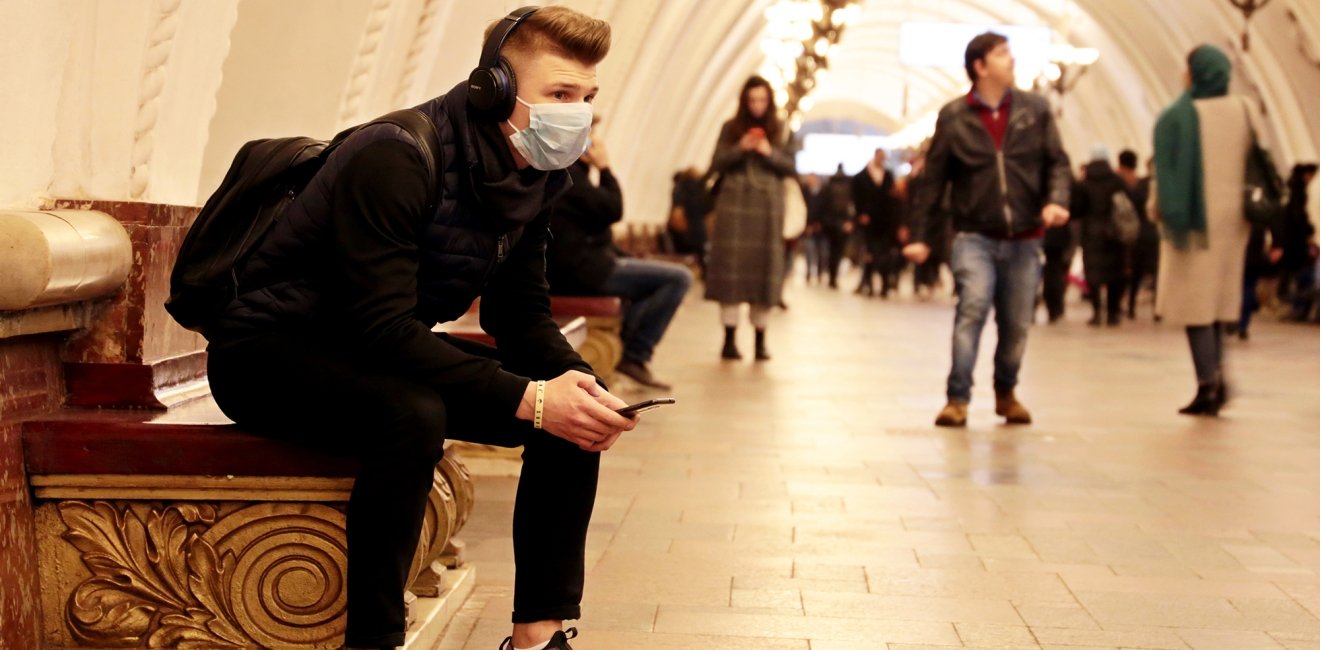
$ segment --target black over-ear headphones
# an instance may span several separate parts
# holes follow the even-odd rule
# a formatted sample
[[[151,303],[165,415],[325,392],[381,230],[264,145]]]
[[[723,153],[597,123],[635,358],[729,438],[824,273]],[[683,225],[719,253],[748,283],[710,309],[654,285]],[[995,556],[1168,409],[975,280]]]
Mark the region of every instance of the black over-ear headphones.
[[[528,17],[540,8],[535,6],[527,6],[513,11],[498,23],[485,42],[479,64],[470,74],[468,84],[468,100],[472,106],[489,114],[499,120],[507,119],[512,113],[517,95],[515,74],[509,62],[501,56],[501,50],[509,35]]]

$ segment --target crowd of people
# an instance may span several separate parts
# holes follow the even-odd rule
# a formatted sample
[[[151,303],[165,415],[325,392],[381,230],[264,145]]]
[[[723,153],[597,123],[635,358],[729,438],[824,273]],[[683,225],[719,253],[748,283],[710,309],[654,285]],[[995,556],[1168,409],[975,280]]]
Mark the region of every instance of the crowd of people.
[[[1153,319],[1186,325],[1194,356],[1210,368],[1198,373],[1200,384],[1223,384],[1218,368],[1224,334],[1248,339],[1253,315],[1263,309],[1283,320],[1317,323],[1317,245],[1307,206],[1316,163],[1296,163],[1281,190],[1281,210],[1265,223],[1244,219],[1242,160],[1234,144],[1254,147],[1253,111],[1226,91],[1231,70],[1218,48],[1200,47],[1188,57],[1187,93],[1166,110],[1143,176],[1136,151],[1125,148],[1115,159],[1106,145],[1095,144],[1086,163],[1071,172],[1051,112],[1036,95],[1014,89],[1011,52],[1004,38],[988,33],[970,43],[965,56],[973,91],[944,107],[934,137],[915,151],[896,152],[911,171],[897,178],[888,152],[879,148],[861,171],[849,176],[841,163],[834,175],[793,174],[772,153],[757,153],[748,140],[774,124],[773,109],[761,112],[765,94],[749,106],[747,88],[765,87],[758,77],[748,81],[735,119],[724,126],[721,142],[741,145],[736,160],[719,151],[708,175],[691,168],[676,176],[670,234],[704,266],[709,258],[724,275],[737,269],[744,284],[758,277],[767,290],[751,301],[759,351],[763,347],[765,315],[773,305],[786,307],[779,293],[780,273],[792,273],[798,256],[805,258],[805,282],[837,289],[845,259],[861,272],[854,294],[887,298],[897,292],[899,278],[910,272],[915,297],[927,301],[942,285],[942,267],[950,268],[958,304],[948,406],[937,422],[955,425],[963,423],[979,333],[990,311],[995,311],[1001,339],[996,356],[996,389],[1010,422],[1031,420],[1012,393],[1027,331],[1041,305],[1050,324],[1064,320],[1068,288],[1076,286],[1090,307],[1089,326],[1112,326],[1137,318],[1139,299],[1149,294]],[[805,226],[776,239],[784,210],[775,178],[786,180],[790,204],[799,192],[806,211]],[[722,185],[732,159],[740,176],[754,173],[760,182],[727,191]],[[1241,138],[1199,138],[1203,122]],[[738,358],[728,316],[723,357]],[[1196,164],[1176,155],[1192,145],[1203,154]],[[1153,182],[1160,164],[1176,189]],[[707,295],[720,300],[724,276]],[[778,264],[776,250],[783,251],[787,264]],[[758,264],[745,264],[751,250]]]

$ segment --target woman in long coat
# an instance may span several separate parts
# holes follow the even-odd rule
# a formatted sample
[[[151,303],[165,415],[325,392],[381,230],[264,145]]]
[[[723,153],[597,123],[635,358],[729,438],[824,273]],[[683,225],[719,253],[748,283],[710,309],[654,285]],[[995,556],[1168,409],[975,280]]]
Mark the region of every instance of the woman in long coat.
[[[1154,138],[1156,174],[1151,200],[1152,215],[1161,223],[1162,237],[1156,313],[1169,323],[1186,327],[1198,385],[1195,399],[1179,412],[1190,415],[1217,415],[1226,400],[1223,371],[1223,323],[1235,322],[1240,316],[1245,255],[1250,229],[1242,208],[1246,158],[1252,140],[1250,107],[1242,98],[1227,96],[1232,66],[1222,50],[1207,44],[1192,51],[1188,58],[1187,92],[1163,112],[1156,125]]]
[[[777,116],[771,87],[765,79],[754,75],[744,85],[740,95],[737,115],[722,126],[710,169],[718,175],[714,230],[711,235],[705,298],[721,303],[721,318],[725,333],[722,359],[741,359],[734,340],[742,303],[750,303],[750,319],[756,331],[756,360],[769,360],[765,339],[769,310],[781,302],[784,257],[783,252],[784,178],[795,173],[794,159],[782,146],[782,126]]]

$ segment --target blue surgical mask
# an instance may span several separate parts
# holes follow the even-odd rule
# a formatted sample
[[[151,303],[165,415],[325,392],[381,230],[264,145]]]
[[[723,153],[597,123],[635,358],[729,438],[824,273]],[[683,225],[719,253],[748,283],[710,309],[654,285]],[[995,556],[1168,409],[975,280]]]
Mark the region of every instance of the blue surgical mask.
[[[530,108],[529,127],[519,130],[510,121],[509,124],[516,132],[509,137],[515,148],[533,168],[545,171],[564,169],[570,166],[588,149],[593,114],[591,105],[584,102],[530,104],[517,97],[517,101]]]

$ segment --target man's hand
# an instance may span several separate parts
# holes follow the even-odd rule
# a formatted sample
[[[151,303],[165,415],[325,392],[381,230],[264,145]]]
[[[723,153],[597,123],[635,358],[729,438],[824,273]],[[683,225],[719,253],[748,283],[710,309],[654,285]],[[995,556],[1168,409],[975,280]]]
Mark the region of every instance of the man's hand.
[[[903,254],[905,258],[915,264],[924,264],[929,257],[931,252],[930,248],[927,244],[918,242],[906,245],[903,249]]]
[[[640,417],[627,418],[618,414],[614,410],[628,405],[600,387],[593,376],[577,371],[570,371],[546,383],[542,428],[551,434],[569,441],[587,451],[603,451],[610,448],[622,432],[634,429]],[[528,385],[516,415],[519,419],[534,420],[536,384],[532,382]]]
[[[589,165],[601,170],[609,168],[609,164],[608,155],[601,139],[593,138],[588,149],[583,155],[581,159]]]
[[[1050,228],[1060,227],[1066,225],[1070,218],[1070,212],[1062,206],[1052,203],[1047,205],[1042,209],[1041,216],[1045,227]]]

